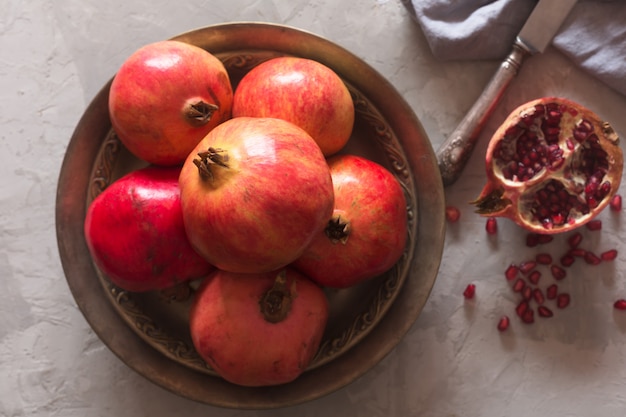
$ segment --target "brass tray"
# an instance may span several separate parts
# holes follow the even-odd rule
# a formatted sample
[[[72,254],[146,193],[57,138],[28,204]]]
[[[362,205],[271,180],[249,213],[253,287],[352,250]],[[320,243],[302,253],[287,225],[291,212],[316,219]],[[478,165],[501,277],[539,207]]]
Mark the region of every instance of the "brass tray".
[[[58,247],[67,282],[82,313],[101,340],[127,365],[153,382],[181,396],[215,406],[254,409],[277,408],[309,401],[337,390],[364,374],[392,350],[419,315],[434,284],[442,254],[445,228],[443,188],[433,150],[417,118],[396,90],[371,67],[344,49],[316,35],[291,27],[272,24],[244,22],[211,26],[186,33],[173,38],[202,47],[220,58],[228,70],[234,85],[255,65],[275,56],[290,55],[314,59],[330,67],[342,77],[350,89],[355,104],[356,116],[354,132],[344,152],[362,155],[387,167],[403,186],[407,198],[408,240],[403,256],[388,273],[351,289],[327,291],[331,307],[330,320],[320,348],[311,366],[294,382],[276,387],[247,388],[234,385],[219,378],[194,350],[187,329],[190,299],[179,301],[168,300],[160,293],[137,294],[124,291],[114,286],[93,264],[85,242],[83,227],[86,209],[91,200],[109,184],[124,174],[145,164],[131,155],[121,144],[112,130],[107,109],[109,81],[91,102],[80,120],[70,141],[61,170],[57,190],[56,219]]]

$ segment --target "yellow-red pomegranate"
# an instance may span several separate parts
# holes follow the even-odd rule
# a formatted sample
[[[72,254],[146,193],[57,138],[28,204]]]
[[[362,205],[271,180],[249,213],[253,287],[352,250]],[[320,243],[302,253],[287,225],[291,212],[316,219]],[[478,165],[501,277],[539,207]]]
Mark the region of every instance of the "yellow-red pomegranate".
[[[571,230],[588,222],[607,206],[619,188],[623,167],[623,158],[618,136],[609,123],[603,121],[593,112],[582,105],[563,98],[546,97],[523,104],[512,112],[497,130],[490,141],[486,155],[486,167],[488,182],[474,203],[480,215],[508,217],[524,228],[537,233],[550,234]]]
[[[329,156],[341,150],[349,139],[352,131],[355,117],[354,106],[349,90],[338,75],[334,71],[317,61],[296,57],[279,57],[267,61],[254,68],[245,75],[236,88],[233,101],[233,117],[247,116],[252,117],[276,117],[292,122],[309,133],[321,148],[325,156]]]
[[[321,231],[332,214],[334,197],[331,173],[325,158],[314,140],[302,128],[281,119],[236,117],[219,125],[202,140],[184,163],[179,179],[185,228],[192,244],[210,263],[223,270],[250,273],[274,271],[290,263],[301,255],[316,234]]]
[[[217,270],[205,280],[196,293],[190,313],[190,331],[193,343],[198,353],[224,379],[235,384],[246,386],[265,386],[281,384],[293,381],[307,368],[319,347],[328,318],[328,302],[324,293],[319,287],[297,271],[287,268],[280,271],[261,274],[237,274]]]
[[[233,93],[228,74],[220,60],[202,48],[179,41],[166,40],[153,43],[141,47],[125,60],[112,81],[109,98],[109,111],[113,127],[123,144],[136,156],[152,164],[165,165],[179,165],[200,140],[213,128],[231,116]]]

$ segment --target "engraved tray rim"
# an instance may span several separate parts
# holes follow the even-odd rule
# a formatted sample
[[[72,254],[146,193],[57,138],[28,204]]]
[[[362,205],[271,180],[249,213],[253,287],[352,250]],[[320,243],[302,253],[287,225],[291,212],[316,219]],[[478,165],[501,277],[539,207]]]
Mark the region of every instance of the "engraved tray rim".
[[[388,305],[377,322],[363,335],[358,336],[348,355],[342,354],[307,371],[294,382],[277,387],[248,388],[235,386],[211,375],[203,374],[180,364],[146,344],[146,339],[137,334],[107,299],[106,289],[95,280],[84,280],[85,275],[99,276],[92,263],[82,233],[86,196],[91,184],[78,185],[77,172],[90,173],[101,147],[85,143],[85,134],[102,138],[108,136],[106,124],[101,118],[107,119],[106,102],[110,81],[92,101],[79,123],[70,142],[60,174],[57,195],[57,241],[67,281],[81,311],[99,337],[127,365],[153,382],[179,395],[212,405],[235,408],[275,408],[308,401],[339,389],[367,371],[391,351],[419,314],[434,284],[443,248],[444,227],[443,214],[443,189],[432,149],[420,124],[411,110],[388,82],[365,63],[345,50],[314,34],[288,26],[253,22],[242,22],[210,26],[185,33],[173,38],[195,44],[216,53],[229,51],[237,43],[244,49],[278,49],[280,53],[304,56],[324,63],[335,70],[367,98],[372,94],[386,122],[390,118],[394,133],[402,133],[402,149],[406,153],[412,174],[419,173],[420,182],[409,181],[418,200],[416,207],[418,219],[414,220],[421,232],[414,237],[420,242],[428,234],[427,242],[415,243],[415,256],[409,256],[408,281],[394,296],[393,304],[403,304],[406,311],[397,313],[403,306]],[[368,333],[379,333],[386,336],[381,341]],[[362,360],[356,362],[351,356],[364,354]],[[413,301],[404,293],[417,292]],[[82,207],[77,207],[82,193]],[[95,289],[94,282],[101,287]]]

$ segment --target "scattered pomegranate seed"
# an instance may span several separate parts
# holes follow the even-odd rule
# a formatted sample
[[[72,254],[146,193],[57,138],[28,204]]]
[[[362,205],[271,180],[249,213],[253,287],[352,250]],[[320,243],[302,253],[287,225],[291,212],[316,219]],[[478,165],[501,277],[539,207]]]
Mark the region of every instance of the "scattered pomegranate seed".
[[[553,276],[556,280],[561,280],[565,278],[566,276],[566,271],[562,268],[557,265],[551,265],[550,269]]]
[[[530,300],[533,295],[533,290],[529,285],[525,286],[522,292],[522,295],[525,300]]]
[[[541,244],[546,244],[552,241],[553,241],[554,237],[551,235],[542,234],[538,234],[538,243]]]
[[[552,310],[545,306],[539,306],[537,310],[539,315],[539,316],[547,318],[553,316],[553,314]]]
[[[621,211],[622,209],[622,199],[621,195],[617,194],[615,195],[614,195],[609,204],[612,211]]]
[[[552,284],[546,288],[546,295],[547,299],[551,300],[556,298],[558,293],[558,287],[556,284]]]
[[[616,259],[618,254],[617,250],[615,249],[610,249],[612,250],[608,250],[600,254],[600,256],[601,260],[606,261],[611,261]]]
[[[513,285],[513,291],[518,292],[522,292],[526,286],[526,285],[523,279],[519,278],[518,278]]]
[[[579,248],[577,248],[570,250],[568,253],[573,256],[576,257],[585,257],[587,253],[587,251],[583,249]]]
[[[561,309],[565,308],[569,305],[570,301],[570,295],[566,293],[562,293],[557,295],[557,307]]]
[[[537,270],[534,270],[529,274],[528,279],[532,284],[537,285],[541,277],[541,272]]]
[[[602,229],[602,221],[600,220],[592,220],[587,223],[586,222],[586,226],[589,230],[593,231],[597,231]]]
[[[614,302],[614,308],[620,310],[626,310],[626,300],[624,299],[619,299]]]
[[[547,265],[551,264],[552,262],[552,256],[549,254],[545,253],[541,253],[536,255],[536,262],[540,264]]]
[[[445,209],[445,215],[448,222],[453,223],[457,222],[459,220],[460,216],[460,211],[457,207],[451,206],[447,206]]]
[[[474,297],[475,293],[475,289],[476,289],[474,284],[468,284],[466,288],[463,293],[463,294],[466,299],[471,299]]]
[[[532,261],[526,261],[519,264],[519,269],[522,274],[526,275],[533,270],[536,266],[536,262]]]
[[[516,314],[521,318],[526,311],[528,310],[529,306],[529,304],[527,300],[523,300],[517,305],[516,310]]]
[[[529,247],[534,247],[538,245],[539,243],[539,234],[532,233],[528,233],[526,237],[526,245]]]
[[[486,224],[486,232],[489,234],[493,235],[497,233],[497,222],[496,218],[492,217],[491,217],[487,219]]]
[[[567,255],[562,256],[560,260],[561,265],[565,267],[569,267],[570,266],[575,262],[575,258],[574,256],[570,254],[565,254]]]
[[[508,316],[505,315],[501,317],[497,325],[497,329],[502,332],[502,331],[506,331],[509,327],[510,323],[510,320]]]
[[[522,321],[527,324],[530,324],[534,322],[534,312],[532,308],[527,308],[522,315]]]
[[[505,274],[505,276],[508,281],[511,281],[516,278],[519,272],[519,268],[514,264],[512,264],[506,269]]]
[[[543,304],[545,300],[545,298],[542,291],[538,288],[535,288],[532,293],[532,295],[535,301],[539,304]]]
[[[601,258],[597,256],[597,255],[590,251],[586,251],[584,258],[584,259],[588,264],[593,265],[597,265],[601,263]]]
[[[577,248],[578,246],[582,241],[583,237],[581,233],[577,232],[573,234],[567,239],[567,241],[571,249]]]

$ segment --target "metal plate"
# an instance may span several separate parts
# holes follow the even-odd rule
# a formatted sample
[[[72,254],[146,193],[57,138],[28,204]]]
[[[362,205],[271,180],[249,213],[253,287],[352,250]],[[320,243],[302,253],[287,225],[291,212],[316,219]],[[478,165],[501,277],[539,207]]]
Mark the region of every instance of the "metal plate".
[[[282,407],[312,400],[341,388],[365,373],[390,352],[418,317],[434,284],[442,253],[445,227],[443,187],[432,148],[417,118],[396,90],[371,67],[344,49],[316,35],[287,26],[259,23],[234,23],[212,26],[183,34],[175,38],[204,48],[220,58],[225,65],[235,86],[240,78],[255,65],[269,58],[282,55],[292,55],[317,60],[336,71],[348,85],[355,103],[356,117],[354,133],[343,152],[362,155],[387,167],[403,186],[407,198],[408,240],[403,256],[389,272],[354,288],[327,291],[331,308],[329,323],[319,351],[310,367],[295,382],[275,387],[247,388],[231,384],[218,377],[202,360],[193,349],[187,329],[189,301],[170,302],[157,293],[137,294],[124,291],[114,286],[93,264],[85,242],[83,227],[86,209],[91,200],[109,184],[125,173],[145,165],[126,150],[112,131],[107,108],[109,82],[92,101],[76,127],[65,156],[58,183],[56,220],[58,247],[68,284],[82,313],[103,342],[127,365],[153,382],[179,395],[207,404],[225,407],[257,409]]]

